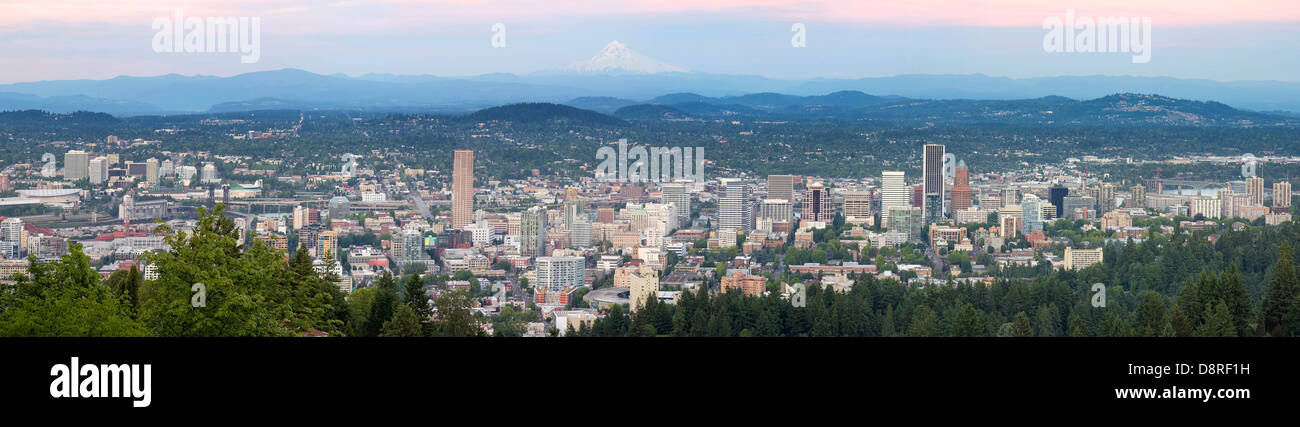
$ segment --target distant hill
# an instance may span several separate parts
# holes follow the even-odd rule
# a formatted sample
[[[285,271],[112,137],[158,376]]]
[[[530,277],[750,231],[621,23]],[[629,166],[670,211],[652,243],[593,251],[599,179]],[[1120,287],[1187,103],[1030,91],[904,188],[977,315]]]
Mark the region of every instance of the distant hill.
[[[1031,124],[1143,125],[1252,127],[1261,126],[1300,126],[1296,116],[1268,114],[1236,109],[1221,103],[1179,99],[1158,95],[1123,93],[1083,101],[1057,96],[1017,100],[935,100],[880,97],[854,92],[839,92],[821,96],[800,97],[769,93],[730,97],[705,97],[694,94],[673,94],[652,99],[652,103],[673,111],[657,111],[645,106],[624,107],[614,114],[619,117],[631,120],[652,120],[678,118],[668,113],[678,112],[687,116],[706,119],[763,118],[794,119],[839,119],[843,120],[876,119],[904,121]]]
[[[614,112],[613,116],[629,120],[678,120],[691,118],[686,113],[675,108],[663,105],[643,104],[638,104],[621,108]]]
[[[563,122],[576,125],[621,126],[628,124],[621,119],[596,112],[559,104],[545,103],[520,103],[488,108],[477,111],[464,116],[462,120],[479,122],[490,121],[505,121],[527,123],[550,122]]]
[[[639,104],[639,102],[626,99],[611,97],[579,97],[563,103],[577,108],[595,111],[606,114],[611,114],[624,107]]]

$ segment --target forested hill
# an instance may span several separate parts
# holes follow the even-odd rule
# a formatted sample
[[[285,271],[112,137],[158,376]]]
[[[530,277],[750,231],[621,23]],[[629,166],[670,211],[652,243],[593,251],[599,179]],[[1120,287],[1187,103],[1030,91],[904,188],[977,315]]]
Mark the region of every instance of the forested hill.
[[[521,103],[488,108],[463,116],[464,120],[474,122],[497,121],[505,121],[522,123],[561,122],[574,125],[618,126],[627,125],[623,120],[596,112],[577,108],[571,106],[548,103]]]

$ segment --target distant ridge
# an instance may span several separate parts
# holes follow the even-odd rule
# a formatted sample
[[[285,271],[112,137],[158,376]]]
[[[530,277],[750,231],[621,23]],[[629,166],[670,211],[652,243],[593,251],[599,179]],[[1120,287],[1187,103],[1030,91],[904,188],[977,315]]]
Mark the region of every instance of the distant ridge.
[[[888,111],[869,112],[874,107],[920,102],[928,106],[897,110],[931,115],[925,108],[990,108],[1013,107],[1007,116],[990,116],[973,109],[973,117],[1004,121],[1025,120],[1051,122],[1033,111],[1021,111],[1029,100],[1048,104],[1101,98],[1118,93],[1157,94],[1171,99],[1222,104],[1242,113],[1251,111],[1300,112],[1300,82],[1221,82],[1167,78],[1090,76],[1016,79],[978,75],[912,75],[863,79],[774,80],[765,77],[671,72],[652,74],[621,73],[495,74],[458,78],[423,75],[409,76],[373,74],[356,77],[317,74],[295,68],[242,74],[230,77],[165,75],[150,77],[120,77],[104,80],[46,81],[0,85],[0,110],[36,109],[62,113],[81,110],[105,112],[119,116],[250,111],[268,109],[467,113],[499,105],[536,102],[563,104],[607,114],[632,105],[645,104],[670,105],[689,115],[723,114],[837,118],[892,117]],[[1189,116],[1185,123],[1229,123],[1233,121]],[[1294,114],[1284,113],[1267,116],[1294,118]],[[1187,103],[1177,108],[1200,108]],[[1253,125],[1260,120],[1245,118]]]

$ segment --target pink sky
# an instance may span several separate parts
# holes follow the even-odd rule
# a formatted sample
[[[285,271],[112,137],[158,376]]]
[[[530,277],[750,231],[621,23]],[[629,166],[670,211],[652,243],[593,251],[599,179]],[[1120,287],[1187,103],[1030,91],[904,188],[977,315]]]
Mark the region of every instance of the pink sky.
[[[49,21],[70,24],[99,23],[137,25],[182,7],[189,16],[253,16],[301,19],[320,29],[366,22],[366,17],[389,27],[469,20],[481,21],[536,20],[642,14],[660,17],[676,14],[704,14],[737,15],[745,19],[755,18],[878,25],[925,26],[1040,26],[1045,17],[1062,15],[1066,9],[1073,9],[1080,16],[1148,16],[1161,26],[1227,25],[1254,22],[1300,22],[1300,3],[1295,0],[1254,0],[1232,1],[1191,0],[914,0],[464,0],[343,0],[311,2],[283,0],[201,0],[166,2],[154,0],[8,0],[0,4],[0,31],[29,30]]]

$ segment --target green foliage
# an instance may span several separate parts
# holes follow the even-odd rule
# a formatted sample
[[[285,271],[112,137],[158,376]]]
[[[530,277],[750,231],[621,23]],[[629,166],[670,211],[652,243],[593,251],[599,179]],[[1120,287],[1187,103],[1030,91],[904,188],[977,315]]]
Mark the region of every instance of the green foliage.
[[[98,275],[90,266],[80,244],[72,242],[67,253],[55,262],[45,264],[37,263],[36,257],[29,257],[30,267],[27,275],[20,274],[15,277],[15,284],[0,287],[0,336],[47,337],[92,337],[139,336],[146,335],[146,328],[131,316],[131,306],[100,281]]]

